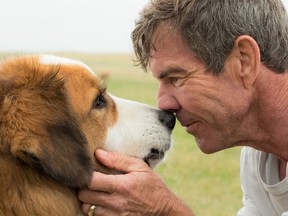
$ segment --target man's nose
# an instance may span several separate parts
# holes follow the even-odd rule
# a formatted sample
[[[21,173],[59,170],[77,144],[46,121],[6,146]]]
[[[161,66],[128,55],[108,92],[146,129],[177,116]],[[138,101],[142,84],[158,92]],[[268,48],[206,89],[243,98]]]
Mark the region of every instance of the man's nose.
[[[172,90],[168,88],[164,85],[163,84],[161,85],[160,83],[158,90],[157,100],[157,104],[159,109],[162,110],[173,112],[175,112],[180,109],[180,106]]]

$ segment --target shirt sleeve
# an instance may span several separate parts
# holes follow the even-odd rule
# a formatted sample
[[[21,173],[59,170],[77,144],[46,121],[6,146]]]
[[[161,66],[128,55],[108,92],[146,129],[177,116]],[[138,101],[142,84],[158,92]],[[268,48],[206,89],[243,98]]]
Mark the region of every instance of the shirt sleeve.
[[[262,215],[258,210],[254,203],[253,202],[248,196],[246,196],[248,195],[243,193],[243,197],[242,200],[243,206],[238,212],[237,216],[260,216]]]

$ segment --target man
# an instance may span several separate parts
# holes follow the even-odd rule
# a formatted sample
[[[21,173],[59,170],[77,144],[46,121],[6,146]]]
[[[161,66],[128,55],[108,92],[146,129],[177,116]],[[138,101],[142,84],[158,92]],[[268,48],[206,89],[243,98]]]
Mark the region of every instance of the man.
[[[195,136],[199,148],[206,153],[212,153],[235,146],[244,146],[241,155],[241,179],[243,191],[243,206],[238,213],[239,216],[265,216],[288,215],[288,183],[286,166],[288,158],[288,22],[286,12],[280,0],[153,0],[142,12],[133,32],[133,42],[137,58],[144,69],[149,68],[159,82],[158,105],[160,109],[173,111],[186,131]],[[95,172],[88,190],[83,190],[78,194],[83,203],[83,212],[87,213],[92,204],[95,215],[143,215],[188,216],[193,215],[192,211],[165,186],[161,179],[140,160],[109,152],[97,150],[96,157],[109,168],[121,171],[127,174],[111,176]]]

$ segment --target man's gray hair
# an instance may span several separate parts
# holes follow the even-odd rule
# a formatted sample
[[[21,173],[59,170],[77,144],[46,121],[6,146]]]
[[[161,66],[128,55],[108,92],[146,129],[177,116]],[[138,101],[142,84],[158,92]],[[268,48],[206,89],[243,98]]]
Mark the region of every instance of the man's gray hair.
[[[159,24],[166,22],[178,32],[193,54],[205,63],[208,70],[214,73],[221,73],[226,58],[230,53],[236,39],[242,35],[249,35],[257,42],[261,53],[261,61],[269,68],[278,73],[284,72],[288,67],[288,21],[285,8],[281,0],[152,0],[143,10],[132,33],[132,39],[136,56],[139,64],[147,71],[151,50],[154,49],[153,42],[153,35]]]

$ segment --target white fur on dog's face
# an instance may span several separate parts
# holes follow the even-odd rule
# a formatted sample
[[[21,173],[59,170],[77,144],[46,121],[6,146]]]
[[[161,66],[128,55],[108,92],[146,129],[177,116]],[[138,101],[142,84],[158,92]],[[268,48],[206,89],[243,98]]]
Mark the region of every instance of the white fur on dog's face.
[[[87,65],[82,62],[77,60],[64,57],[57,56],[51,55],[46,55],[45,54],[38,56],[40,57],[40,61],[42,64],[51,65],[78,65],[83,67],[89,71],[90,73],[94,74],[92,70]]]
[[[118,114],[118,118],[116,123],[113,127],[109,128],[106,140],[104,145],[107,150],[120,152],[127,155],[144,159],[156,150],[159,157],[150,158],[145,162],[148,162],[150,167],[153,168],[162,160],[165,152],[170,148],[171,142],[171,131],[159,121],[159,110],[153,108],[148,105],[111,96],[116,104]]]

